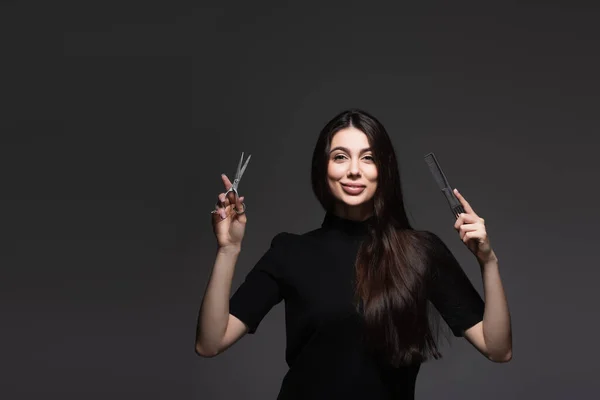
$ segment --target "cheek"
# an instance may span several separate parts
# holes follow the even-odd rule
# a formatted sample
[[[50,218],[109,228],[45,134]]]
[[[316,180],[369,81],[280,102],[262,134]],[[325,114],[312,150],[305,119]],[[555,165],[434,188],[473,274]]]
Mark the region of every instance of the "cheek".
[[[337,179],[341,179],[344,175],[344,169],[334,164],[329,164],[328,169],[328,174],[329,178],[339,180]]]
[[[375,191],[376,191],[377,187],[378,187],[378,183],[376,179],[372,181],[371,181],[370,185],[372,190]]]
[[[367,179],[373,183],[375,183],[377,182],[378,174],[377,170],[375,167],[370,170],[366,172],[366,175]]]

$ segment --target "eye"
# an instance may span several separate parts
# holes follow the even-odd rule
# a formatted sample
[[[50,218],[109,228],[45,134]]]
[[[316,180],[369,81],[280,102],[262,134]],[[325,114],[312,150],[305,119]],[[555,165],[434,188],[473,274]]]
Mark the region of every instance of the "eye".
[[[339,154],[333,157],[335,158],[332,159],[336,160],[340,159],[340,157],[344,158],[346,157],[342,154]],[[372,161],[374,161],[374,160],[373,156],[368,155],[368,156],[363,157],[366,158]]]

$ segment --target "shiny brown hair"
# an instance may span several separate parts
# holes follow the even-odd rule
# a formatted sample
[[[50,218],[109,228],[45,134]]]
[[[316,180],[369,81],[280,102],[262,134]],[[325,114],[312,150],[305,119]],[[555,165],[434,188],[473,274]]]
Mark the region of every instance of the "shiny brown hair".
[[[367,344],[382,361],[393,366],[406,365],[423,362],[431,357],[441,358],[436,342],[440,318],[434,318],[427,296],[429,276],[428,243],[409,223],[405,209],[398,165],[393,145],[383,125],[373,116],[362,110],[352,109],[340,113],[327,123],[320,133],[313,153],[311,175],[312,188],[318,200],[326,211],[333,212],[336,199],[331,192],[326,177],[332,138],[339,130],[353,126],[367,135],[378,173],[378,183],[374,198],[374,222],[368,225],[368,234],[362,242],[356,257],[355,304],[357,311],[363,314]]]

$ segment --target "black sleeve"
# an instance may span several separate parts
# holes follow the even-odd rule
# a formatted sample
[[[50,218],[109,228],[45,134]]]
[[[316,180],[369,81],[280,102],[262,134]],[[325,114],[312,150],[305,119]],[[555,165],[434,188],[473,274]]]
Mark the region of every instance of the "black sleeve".
[[[247,325],[249,329],[248,334],[254,334],[258,326],[262,320],[271,309],[282,300],[282,296],[280,287],[283,247],[285,232],[277,234],[272,240],[270,248],[267,251],[259,260],[246,276],[245,280],[238,288],[229,301],[229,313],[235,316]]]
[[[450,250],[438,236],[431,232],[425,232],[429,251],[430,283],[429,299],[440,313],[456,337],[463,336],[465,330],[483,320],[484,307],[485,303]]]

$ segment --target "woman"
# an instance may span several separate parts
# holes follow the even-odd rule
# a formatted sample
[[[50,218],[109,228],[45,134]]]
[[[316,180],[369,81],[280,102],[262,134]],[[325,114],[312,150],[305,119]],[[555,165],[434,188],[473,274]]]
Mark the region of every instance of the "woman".
[[[221,353],[247,333],[254,334],[260,322],[274,305],[285,299],[287,347],[286,361],[290,368],[283,380],[278,399],[412,399],[420,364],[429,359],[442,357],[436,345],[437,325],[432,304],[456,336],[464,336],[475,348],[492,361],[505,362],[511,359],[511,338],[510,317],[498,269],[498,260],[490,245],[484,223],[461,194],[455,191],[465,210],[454,225],[461,239],[477,258],[482,274],[485,297],[483,301],[446,245],[434,233],[412,229],[405,211],[397,161],[389,136],[379,121],[364,111],[350,109],[334,117],[320,133],[312,158],[312,188],[326,213],[321,227],[303,234],[279,233],[273,238],[270,248],[257,263],[231,298],[230,292],[233,273],[247,222],[243,196],[237,199],[219,195],[219,204],[212,220],[218,243],[217,259],[200,309],[196,342],[196,353],[209,358]],[[225,187],[230,188],[232,183],[223,175]]]

